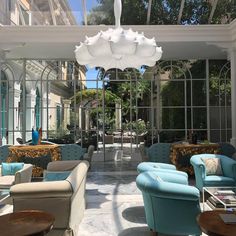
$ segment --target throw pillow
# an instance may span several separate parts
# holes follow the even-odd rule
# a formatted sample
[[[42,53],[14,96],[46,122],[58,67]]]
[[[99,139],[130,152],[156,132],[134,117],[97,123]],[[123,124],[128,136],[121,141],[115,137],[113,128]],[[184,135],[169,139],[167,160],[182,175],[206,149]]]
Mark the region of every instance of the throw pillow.
[[[44,177],[44,181],[53,181],[64,180],[70,175],[71,171],[63,171],[61,172],[46,172],[45,176]]]
[[[11,175],[15,175],[16,172],[22,169],[23,169],[24,163],[2,163],[2,176]]]
[[[206,175],[223,175],[221,165],[220,158],[202,158],[202,160],[205,164],[206,170]]]

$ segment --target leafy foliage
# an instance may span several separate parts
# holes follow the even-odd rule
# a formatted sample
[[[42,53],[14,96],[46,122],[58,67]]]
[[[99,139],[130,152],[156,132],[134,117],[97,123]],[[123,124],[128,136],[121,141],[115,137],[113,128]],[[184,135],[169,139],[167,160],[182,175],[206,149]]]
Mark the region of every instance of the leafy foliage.
[[[78,91],[75,96],[76,96],[76,104],[81,104],[81,101],[85,101],[86,103],[84,106],[89,103],[93,101],[98,101],[100,105],[101,103],[102,105],[103,97],[103,90],[101,89],[85,89],[87,90]],[[117,100],[121,100],[120,99],[116,94],[112,93],[112,91],[106,90],[104,99],[106,104],[111,105],[111,106],[115,104]],[[74,97],[72,97],[72,106],[74,102]]]
[[[156,0],[152,2],[152,8],[151,13],[150,24],[156,24],[160,25],[165,24],[177,24],[181,1],[171,0]],[[185,0],[184,8],[181,20],[181,24],[207,24],[210,14],[212,8],[213,0]],[[122,0],[123,7],[121,20],[121,24],[126,25],[142,25],[146,24],[147,16],[148,0]],[[93,25],[98,24],[114,25],[113,0],[96,0],[100,4],[92,9],[88,17],[88,23]],[[236,18],[236,0],[219,0],[211,23],[217,24],[224,23],[228,23]]]

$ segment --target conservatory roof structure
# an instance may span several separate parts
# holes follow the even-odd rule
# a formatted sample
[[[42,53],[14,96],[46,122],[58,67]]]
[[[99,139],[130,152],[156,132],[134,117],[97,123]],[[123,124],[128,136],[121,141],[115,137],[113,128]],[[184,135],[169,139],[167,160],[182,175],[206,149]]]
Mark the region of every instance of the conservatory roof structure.
[[[236,47],[236,19],[229,24],[209,25],[144,25],[122,26],[126,29],[132,28],[135,31],[143,32],[148,37],[155,37],[159,46],[161,46],[163,50],[163,54],[162,59],[185,59],[216,58],[220,59],[227,58],[227,52]],[[74,60],[75,58],[74,53],[75,45],[84,40],[85,36],[91,36],[95,34],[100,30],[105,30],[109,28],[109,26],[61,26],[0,26],[0,49],[5,55],[7,59],[18,59],[22,58],[33,59],[61,59]]]

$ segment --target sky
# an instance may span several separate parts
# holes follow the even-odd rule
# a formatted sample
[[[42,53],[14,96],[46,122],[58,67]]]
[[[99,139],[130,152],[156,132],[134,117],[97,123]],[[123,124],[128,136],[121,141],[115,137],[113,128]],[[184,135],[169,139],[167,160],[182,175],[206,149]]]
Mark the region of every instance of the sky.
[[[82,0],[69,0],[69,3],[74,15],[75,15],[76,19],[79,25],[83,20],[82,2]],[[99,72],[94,69],[89,69],[88,67],[88,70],[86,74],[87,80],[86,84],[87,88],[96,88],[96,82],[93,81],[89,81],[89,80],[98,78],[97,77],[97,73]],[[97,5],[97,0],[87,0],[86,3],[86,7],[87,11],[89,11],[94,7]],[[99,87],[103,86],[99,83],[98,86]]]
[[[75,16],[78,23],[78,24],[82,24],[81,23],[83,20],[82,2],[82,1],[83,0],[68,0],[68,1],[73,12]],[[87,0],[86,3],[86,7],[87,11],[89,11],[94,7],[97,5],[98,5],[97,0]]]

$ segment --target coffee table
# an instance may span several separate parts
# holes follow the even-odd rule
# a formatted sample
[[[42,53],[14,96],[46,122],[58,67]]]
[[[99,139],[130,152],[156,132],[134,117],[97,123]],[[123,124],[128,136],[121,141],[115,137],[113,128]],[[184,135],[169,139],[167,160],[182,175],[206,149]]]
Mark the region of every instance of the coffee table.
[[[220,218],[219,214],[232,214],[232,212],[228,212],[223,210],[216,210],[218,211],[212,210],[214,211],[207,211],[203,212],[198,215],[197,220],[198,224],[203,232],[210,236],[231,236],[235,235],[236,229],[236,224],[225,224],[223,220]]]
[[[8,214],[0,216],[0,226],[1,236],[11,236],[15,235],[20,236],[27,235],[38,236],[42,236],[49,232],[52,228],[55,220],[54,216],[48,213],[42,211],[30,210],[26,210],[28,211],[23,211],[15,212]]]
[[[220,208],[225,210],[228,208],[236,208],[236,187],[203,187],[203,211],[205,210],[205,206],[208,202],[208,205],[211,209],[218,209]],[[211,202],[209,202],[210,201],[206,199],[206,193],[208,193],[209,194],[211,198]],[[234,198],[235,198],[235,201],[229,201],[229,197]],[[213,204],[212,203],[212,202],[216,203],[215,205]]]

